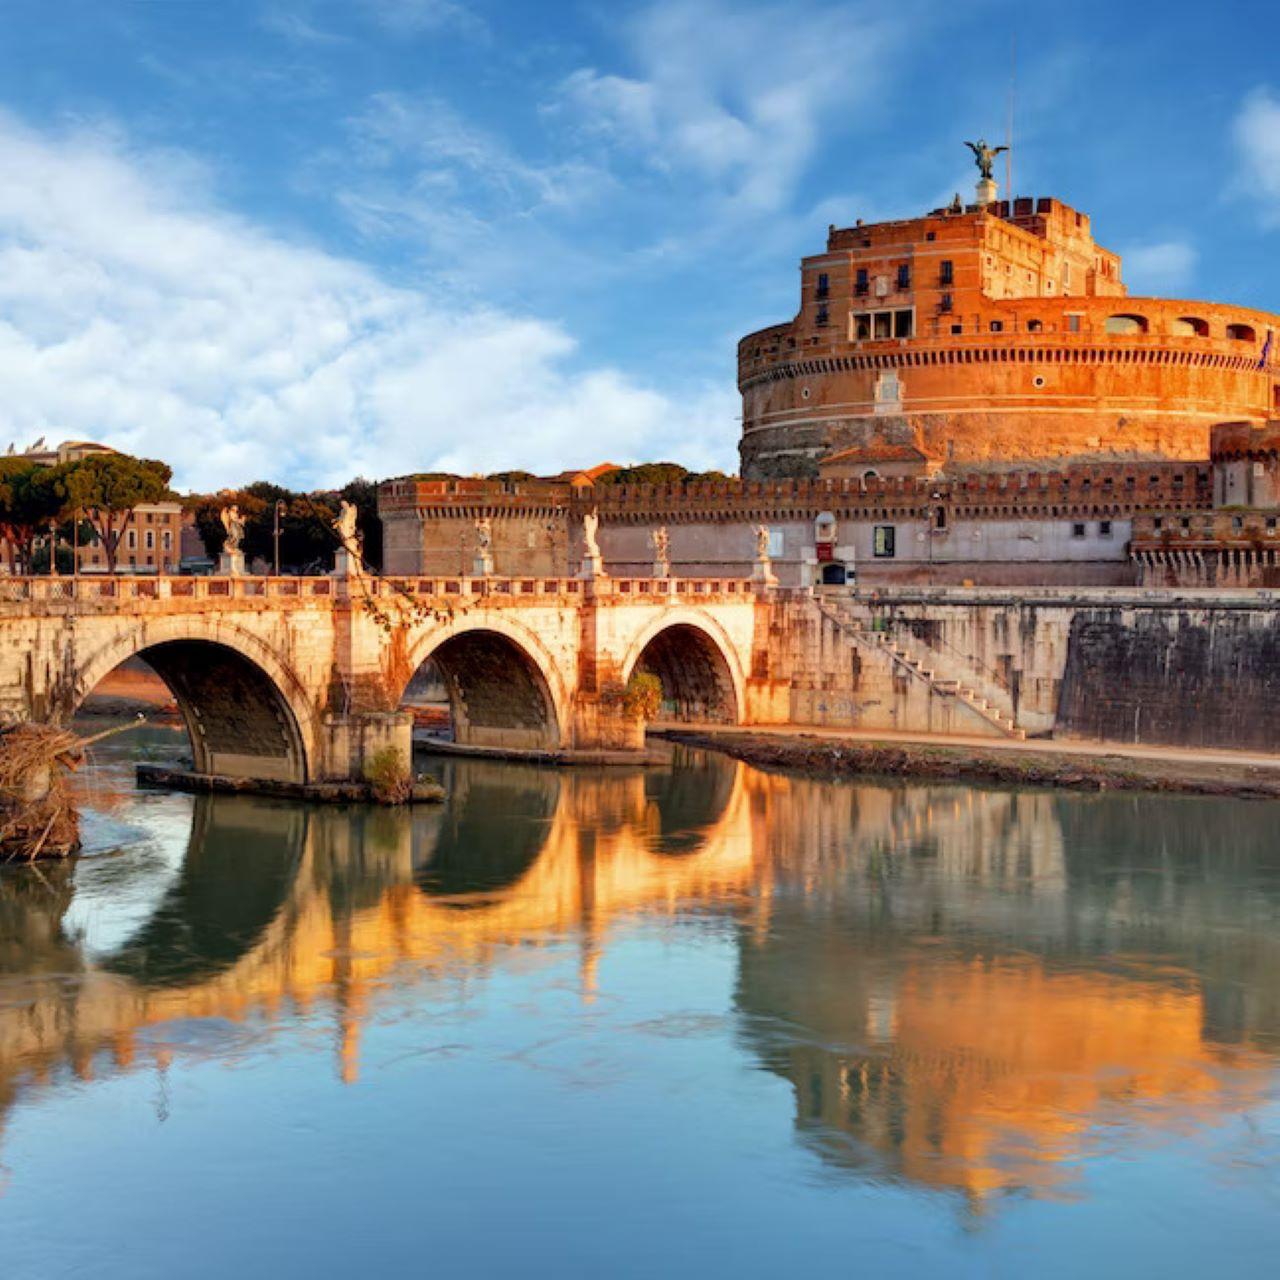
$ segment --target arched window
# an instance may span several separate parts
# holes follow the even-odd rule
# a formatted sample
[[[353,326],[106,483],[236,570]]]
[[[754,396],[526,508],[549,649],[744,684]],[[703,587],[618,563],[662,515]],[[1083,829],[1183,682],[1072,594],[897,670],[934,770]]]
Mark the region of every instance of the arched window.
[[[1134,314],[1118,314],[1107,317],[1105,324],[1105,330],[1108,334],[1123,335],[1144,334],[1148,332],[1148,322],[1145,317]]]
[[[1227,324],[1226,333],[1228,340],[1245,341],[1251,342],[1256,341],[1256,330],[1251,326],[1241,323]]]
[[[1198,317],[1180,317],[1171,322],[1171,333],[1175,336],[1193,336],[1204,337],[1208,336],[1209,328],[1207,321]]]

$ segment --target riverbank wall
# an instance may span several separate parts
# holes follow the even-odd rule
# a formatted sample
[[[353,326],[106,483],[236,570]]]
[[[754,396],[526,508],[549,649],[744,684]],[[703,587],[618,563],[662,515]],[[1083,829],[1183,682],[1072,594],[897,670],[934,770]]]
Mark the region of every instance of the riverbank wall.
[[[770,663],[791,673],[791,723],[846,728],[1003,737],[1047,737],[1280,752],[1280,596],[1271,592],[923,588],[819,595],[807,601],[794,594],[774,610],[769,641]]]

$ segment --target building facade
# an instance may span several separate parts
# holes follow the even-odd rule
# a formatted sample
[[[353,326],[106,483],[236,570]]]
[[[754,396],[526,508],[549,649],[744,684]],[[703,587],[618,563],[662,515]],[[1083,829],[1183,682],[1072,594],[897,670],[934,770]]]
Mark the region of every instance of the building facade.
[[[578,575],[584,563],[584,516],[594,512],[599,518],[597,537],[606,572],[617,577],[653,576],[659,568],[654,534],[665,529],[670,575],[677,577],[751,577],[757,570],[759,528],[769,530],[769,569],[781,586],[940,583],[992,585],[1134,585],[1136,568],[1129,548],[1135,520],[1148,511],[1212,514],[1214,481],[1209,463],[1082,464],[1056,471],[1004,471],[955,477],[911,475],[652,485],[573,486],[545,481],[394,480],[379,488],[379,512],[384,528],[384,571],[391,575],[472,576],[483,562],[482,536],[496,576],[558,577]]]
[[[177,572],[184,552],[183,531],[192,523],[176,501],[140,505],[132,510],[132,518],[122,536],[116,556],[116,572],[147,574]],[[105,550],[95,536],[78,547],[78,573],[105,573],[108,567]]]
[[[842,452],[847,468],[857,467],[857,451],[882,452],[887,447],[918,450],[934,467],[998,469],[1078,461],[1204,458],[1209,427],[1228,418],[1256,425],[1280,414],[1280,344],[1271,343],[1280,317],[1231,305],[1128,297],[1118,256],[1094,243],[1089,217],[1052,198],[1019,199],[937,209],[922,218],[829,230],[825,251],[802,260],[800,309],[793,320],[749,335],[738,346],[738,381],[743,400],[742,473],[745,479],[815,476],[825,456]]]

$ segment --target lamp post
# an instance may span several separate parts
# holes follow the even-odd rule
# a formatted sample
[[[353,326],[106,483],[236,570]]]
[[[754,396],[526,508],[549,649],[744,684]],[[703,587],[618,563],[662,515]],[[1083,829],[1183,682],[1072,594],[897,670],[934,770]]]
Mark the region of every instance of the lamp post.
[[[50,519],[48,523],[49,571],[50,576],[57,576],[58,572],[56,564],[56,537],[57,523],[55,519]]]
[[[286,505],[283,500],[277,499],[273,511],[274,572],[276,577],[280,576],[280,518],[287,510]]]

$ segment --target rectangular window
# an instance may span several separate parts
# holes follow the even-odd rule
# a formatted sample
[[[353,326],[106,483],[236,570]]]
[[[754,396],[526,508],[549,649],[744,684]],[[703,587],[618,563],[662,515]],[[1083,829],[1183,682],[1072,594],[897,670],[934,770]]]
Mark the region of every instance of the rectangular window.
[[[148,529],[145,533],[145,545],[148,550],[154,550],[154,530]]]
[[[940,301],[940,311],[945,314],[953,311],[953,298],[951,293],[942,293]]]
[[[1163,527],[1163,518],[1158,516],[1153,518],[1153,527],[1155,531],[1160,531]]]
[[[1108,520],[1099,521],[1099,536],[1103,538],[1110,538],[1112,535],[1112,522]]]
[[[1240,533],[1243,529],[1243,519],[1239,516],[1233,516],[1231,522],[1232,533]]]
[[[913,312],[909,310],[900,310],[894,313],[894,336],[898,338],[909,338],[913,336]]]
[[[874,526],[873,545],[873,552],[875,557],[884,558],[893,558],[895,554],[895,526],[882,526]]]
[[[868,270],[865,268],[858,268],[856,273],[855,292],[858,296],[865,296],[869,290],[869,281]]]
[[[818,305],[815,322],[820,327],[829,325],[829,309],[826,303]]]
[[[1268,516],[1266,519],[1266,527],[1269,532],[1275,531],[1277,524],[1277,518],[1274,516]]]
[[[900,291],[909,289],[911,280],[910,266],[907,264],[899,264],[897,271],[897,287]]]
[[[1072,524],[1072,538],[1080,539],[1086,537],[1086,525],[1082,522],[1077,522]]]
[[[871,325],[870,316],[866,313],[855,316],[855,332],[854,336],[856,341],[865,341],[870,339],[871,335]]]
[[[1003,322],[999,320],[992,320],[989,327],[991,332],[996,333],[1003,331]]]
[[[951,324],[951,333],[954,335],[959,335],[963,333],[963,324],[959,323]]]
[[[166,529],[163,534],[163,549],[166,553],[172,550],[172,532]]]
[[[126,544],[129,549],[136,549],[137,545],[137,539],[136,530],[128,529]]]
[[[829,277],[827,273],[823,273],[818,276],[816,292],[817,298],[822,299],[829,296]]]
[[[953,264],[952,260],[943,260],[940,265],[940,285],[944,287],[949,287],[954,283],[953,270]]]
[[[873,315],[874,325],[874,337],[878,340],[890,339],[891,335],[892,312],[878,312]]]
[[[1066,318],[1068,332],[1077,333],[1081,331],[1081,316],[1078,314],[1068,314]]]

